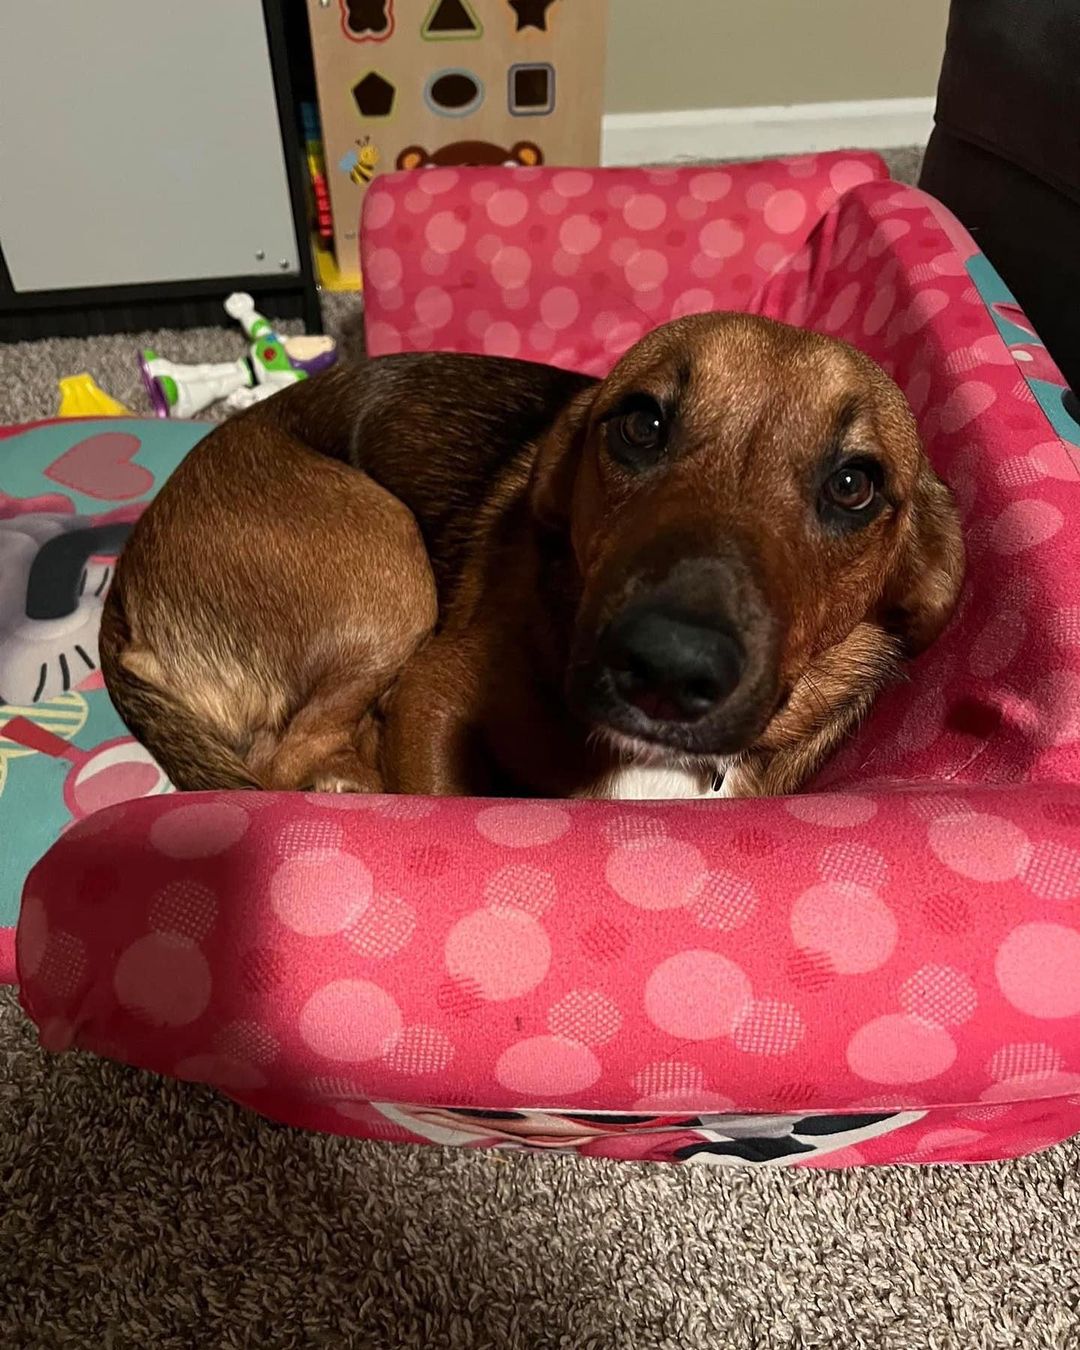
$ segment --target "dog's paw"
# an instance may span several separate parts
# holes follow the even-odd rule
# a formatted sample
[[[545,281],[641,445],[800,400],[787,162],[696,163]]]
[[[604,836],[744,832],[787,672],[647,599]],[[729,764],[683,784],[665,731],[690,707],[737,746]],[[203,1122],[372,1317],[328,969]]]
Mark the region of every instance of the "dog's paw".
[[[370,785],[363,783],[358,780],[335,774],[318,775],[304,790],[313,792],[338,794],[351,793],[363,793],[372,791]]]

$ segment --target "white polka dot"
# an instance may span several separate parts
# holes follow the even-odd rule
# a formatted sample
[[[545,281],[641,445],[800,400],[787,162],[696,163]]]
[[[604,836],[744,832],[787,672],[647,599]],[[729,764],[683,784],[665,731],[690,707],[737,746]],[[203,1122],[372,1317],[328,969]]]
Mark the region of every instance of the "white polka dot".
[[[748,922],[757,908],[758,896],[752,884],[745,879],[725,871],[716,870],[710,872],[696,889],[693,899],[692,910],[695,919],[702,927],[719,932],[733,931]]]
[[[384,247],[370,250],[365,260],[365,277],[369,284],[378,288],[389,288],[398,286],[402,279],[404,270],[402,260],[396,250]]]
[[[1021,647],[1026,631],[1024,616],[1014,609],[1004,609],[995,614],[977,636],[969,649],[968,664],[972,673],[981,678],[990,678],[1010,665]]]
[[[442,211],[432,215],[428,220],[425,227],[425,238],[429,248],[435,253],[444,255],[453,253],[460,249],[465,240],[466,230],[464,223],[451,211]]]
[[[982,381],[972,380],[958,385],[940,408],[940,424],[943,431],[951,433],[961,430],[993,405],[997,397],[994,387]]]
[[[385,1057],[386,1066],[396,1072],[413,1076],[421,1076],[444,1072],[450,1065],[456,1053],[453,1044],[442,1030],[434,1026],[416,1025],[405,1028],[397,1041]]]
[[[175,859],[190,859],[214,856],[227,850],[240,840],[248,829],[249,817],[241,807],[220,801],[212,803],[175,806],[157,818],[150,827],[149,836],[152,846],[160,853]]]
[[[857,282],[852,282],[843,288],[835,297],[824,319],[824,328],[829,332],[835,334],[850,320],[854,313],[861,293],[861,285]]]
[[[980,1100],[986,1102],[1007,1102],[1060,1097],[1080,1089],[1080,1074],[1073,1072],[1055,1072],[1023,1075],[1000,1081],[980,1093]]]
[[[594,179],[592,174],[584,171],[576,170],[569,170],[556,173],[552,179],[551,186],[554,192],[565,198],[578,198],[586,195],[592,190]]]
[[[806,1027],[800,1011],[793,1006],[773,999],[759,999],[751,1002],[745,1010],[736,1025],[733,1038],[736,1048],[745,1053],[763,1056],[774,1056],[787,1054],[794,1050],[805,1037]]]
[[[532,261],[529,255],[524,249],[517,246],[507,246],[500,248],[491,261],[492,274],[499,287],[506,289],[515,289],[524,286],[530,276],[532,268]]]
[[[521,996],[540,984],[547,974],[551,961],[551,945],[546,933],[536,919],[520,910],[483,908],[476,910],[457,921],[447,935],[445,946],[445,962],[448,971],[453,978],[466,984],[484,999],[501,1001]]]
[[[724,260],[736,256],[744,246],[745,240],[744,234],[730,222],[722,219],[709,221],[702,229],[699,236],[699,245],[705,255],[710,258]]]
[[[304,1043],[317,1054],[334,1061],[361,1062],[382,1057],[394,1047],[402,1031],[401,1013],[394,999],[379,986],[367,980],[339,979],[326,985],[310,996],[299,1014],[299,1032]]]
[[[847,1061],[852,1072],[866,1081],[880,1084],[901,1085],[923,1082],[942,1074],[954,1063],[957,1053],[955,1042],[943,1028],[903,1014],[887,1014],[868,1022],[851,1037],[847,1049]]]
[[[643,249],[635,252],[625,263],[625,274],[627,282],[631,288],[637,291],[650,289],[660,286],[665,280],[668,274],[668,261],[662,253],[653,249]]]
[[[606,867],[606,876],[610,887],[626,902],[643,909],[658,910],[677,908],[685,905],[696,896],[707,875],[707,866],[699,850],[691,844],[668,838],[661,838],[644,845],[639,841],[617,848],[609,856]]]
[[[1031,846],[1024,831],[1005,819],[987,814],[975,814],[962,817],[947,817],[932,821],[927,829],[930,847],[939,860],[958,874],[980,882],[1004,882],[1017,876],[1026,865],[1031,855]]]
[[[148,924],[152,931],[173,933],[194,942],[199,942],[206,938],[216,922],[218,905],[216,894],[210,887],[187,878],[181,878],[168,884],[154,895],[149,907]]]
[[[563,996],[551,1009],[548,1016],[548,1027],[554,1035],[592,1045],[604,1044],[617,1034],[623,1020],[617,1004],[596,990],[576,989]]]
[[[873,295],[863,314],[862,328],[863,334],[869,336],[878,333],[893,311],[896,301],[895,287],[890,285],[879,288]]]
[[[131,943],[119,958],[114,974],[114,991],[121,1007],[141,1020],[155,1026],[174,1027],[190,1024],[204,1012],[210,1000],[211,976],[205,957],[189,940],[170,933],[152,933]]]
[[[735,1109],[734,1099],[704,1089],[681,1092],[669,1092],[640,1097],[632,1102],[631,1109],[636,1112],[661,1113],[677,1112],[697,1115],[704,1112],[717,1113],[729,1113]]]
[[[843,160],[832,165],[829,171],[830,185],[837,194],[842,194],[863,183],[871,181],[874,177],[874,172],[869,165],[856,160]]]
[[[720,200],[730,192],[733,180],[730,174],[722,171],[706,171],[693,176],[688,183],[688,190],[692,198],[701,203],[710,203]]]
[[[577,214],[569,217],[562,222],[559,232],[559,240],[562,250],[573,257],[584,255],[592,251],[600,242],[602,233],[598,225],[587,215]]]
[[[1043,672],[1033,683],[1031,700],[1041,716],[1038,731],[1041,742],[1053,746],[1069,745],[1080,739],[1080,672],[1069,670]]]
[[[623,219],[628,227],[641,231],[649,231],[657,229],[663,222],[667,213],[667,207],[662,197],[649,193],[636,193],[628,199],[622,209]]]
[[[730,1034],[750,1002],[752,995],[750,983],[743,971],[727,958],[708,950],[691,950],[675,954],[659,964],[648,977],[645,989],[645,1006],[648,1017],[659,1029],[675,1037],[692,1040],[706,1040]]]
[[[557,900],[557,889],[555,877],[551,872],[525,864],[511,864],[499,869],[490,876],[485,886],[484,895],[486,904],[495,909],[512,908],[537,918],[546,912]]]
[[[452,320],[454,307],[452,297],[444,288],[436,286],[428,286],[419,291],[414,302],[415,313],[422,324],[434,330],[442,329]]]
[[[889,864],[878,850],[860,842],[846,839],[824,849],[819,859],[818,868],[823,881],[851,882],[872,889],[886,884],[889,874]]]
[[[842,975],[862,974],[880,968],[895,951],[898,935],[896,919],[888,906],[875,892],[851,882],[827,882],[810,887],[799,896],[792,909],[791,930],[796,946],[802,950],[827,956],[833,968]]]
[[[1033,922],[1019,925],[1011,931],[999,946],[995,961],[995,972],[999,987],[1008,1001],[1020,1011],[1037,1018],[1064,1018],[1080,1014],[1080,931],[1057,923]]]
[[[521,345],[521,335],[517,328],[509,322],[499,321],[489,325],[484,334],[483,349],[486,355],[512,358],[518,356]]]
[[[395,205],[394,196],[388,191],[372,187],[365,195],[363,214],[364,228],[368,231],[377,231],[389,224],[394,215]]]
[[[556,1036],[535,1036],[514,1044],[500,1056],[495,1067],[495,1079],[504,1087],[528,1098],[531,1105],[540,1106],[559,1102],[563,1096],[583,1091],[594,1083],[601,1075],[601,1065],[593,1051],[586,1045]]]
[[[400,353],[404,348],[402,334],[391,324],[382,320],[369,319],[365,325],[365,340],[368,355],[386,355]]]
[[[570,326],[577,318],[580,311],[580,303],[576,293],[568,287],[556,286],[546,291],[540,299],[540,315],[544,323],[554,332],[558,332]]]
[[[384,960],[402,951],[410,943],[416,928],[416,911],[410,904],[394,894],[383,892],[376,895],[372,901],[342,932],[342,936],[352,949],[365,958]]]
[[[320,856],[301,856],[283,861],[275,870],[270,880],[270,903],[276,915],[286,927],[303,936],[318,937],[340,932],[356,920],[370,904],[372,896],[372,875],[358,859],[343,854],[327,858]]]
[[[1046,1076],[1063,1069],[1064,1061],[1060,1051],[1044,1043],[1028,1042],[1008,1044],[996,1051],[987,1064],[987,1074],[996,1081],[1023,1076]]]
[[[70,933],[61,930],[51,929],[48,935],[44,954],[35,978],[36,986],[56,998],[67,999],[75,995],[85,981],[88,971],[87,949],[81,939]]]
[[[716,301],[713,292],[702,288],[694,288],[683,292],[677,296],[672,305],[671,318],[676,319],[687,315],[712,312],[716,307]]]
[[[807,213],[807,202],[801,193],[792,189],[784,189],[770,194],[764,208],[764,220],[769,229],[779,234],[791,234],[803,224]]]
[[[523,220],[528,211],[528,199],[524,192],[517,189],[505,188],[494,191],[487,199],[485,211],[492,222],[503,227],[511,227]]]
[[[493,843],[505,847],[533,847],[549,844],[562,837],[569,830],[571,822],[569,813],[561,807],[544,803],[513,803],[480,809],[476,817],[476,827],[480,834]]]
[[[277,832],[274,843],[281,853],[332,856],[340,850],[344,836],[344,830],[340,823],[334,820],[309,817],[290,821]],[[315,798],[315,804],[321,804],[322,798]]]
[[[864,824],[874,817],[877,811],[876,803],[871,799],[844,793],[823,794],[796,796],[785,800],[785,807],[790,814],[807,823],[834,828],[849,828]]]
[[[1047,502],[1031,499],[1012,503],[1000,514],[991,531],[990,542],[995,551],[1008,555],[1014,554],[1037,546],[1047,541],[1060,531],[1064,523],[1064,518],[1058,508]]]
[[[898,1002],[906,1013],[932,1023],[946,1026],[962,1024],[969,1020],[976,1010],[978,1002],[977,992],[971,980],[964,972],[942,965],[924,965],[900,986]]]
[[[1070,901],[1080,897],[1080,852],[1053,841],[1041,841],[1034,845],[1030,857],[1021,874],[1025,885],[1040,899],[1055,901]]]

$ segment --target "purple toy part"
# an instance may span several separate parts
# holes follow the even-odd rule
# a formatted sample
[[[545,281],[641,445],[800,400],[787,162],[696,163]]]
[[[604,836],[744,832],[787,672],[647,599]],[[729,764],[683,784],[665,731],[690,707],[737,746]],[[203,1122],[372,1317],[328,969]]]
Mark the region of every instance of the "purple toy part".
[[[169,406],[157,380],[151,373],[144,353],[140,351],[138,358],[138,365],[143,385],[150,401],[155,416],[161,419],[167,419],[169,415]]]
[[[336,362],[338,353],[336,344],[326,351],[320,353],[306,361],[296,359],[289,355],[290,364],[296,369],[310,376],[317,374],[329,368]]]

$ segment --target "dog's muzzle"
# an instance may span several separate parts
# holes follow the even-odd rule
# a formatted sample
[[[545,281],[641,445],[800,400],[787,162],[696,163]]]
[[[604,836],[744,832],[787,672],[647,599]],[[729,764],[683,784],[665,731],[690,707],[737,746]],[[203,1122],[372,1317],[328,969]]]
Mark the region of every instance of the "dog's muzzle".
[[[778,625],[745,569],[714,559],[682,560],[658,581],[643,577],[632,582],[573,666],[570,699],[588,720],[630,739],[702,756],[730,755],[746,748],[758,737],[776,705],[778,686]]]

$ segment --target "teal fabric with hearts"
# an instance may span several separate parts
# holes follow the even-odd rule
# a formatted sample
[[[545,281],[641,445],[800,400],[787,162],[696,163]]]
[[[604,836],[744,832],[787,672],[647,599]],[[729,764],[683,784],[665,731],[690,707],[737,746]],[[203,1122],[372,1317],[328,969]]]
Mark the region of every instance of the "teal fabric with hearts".
[[[67,420],[0,431],[0,981],[14,978],[12,934],[26,873],[69,824],[112,802],[169,791],[172,787],[145,750],[128,735],[103,686],[98,666],[98,635],[102,606],[118,553],[135,518],[208,428],[199,424],[123,418]]]

